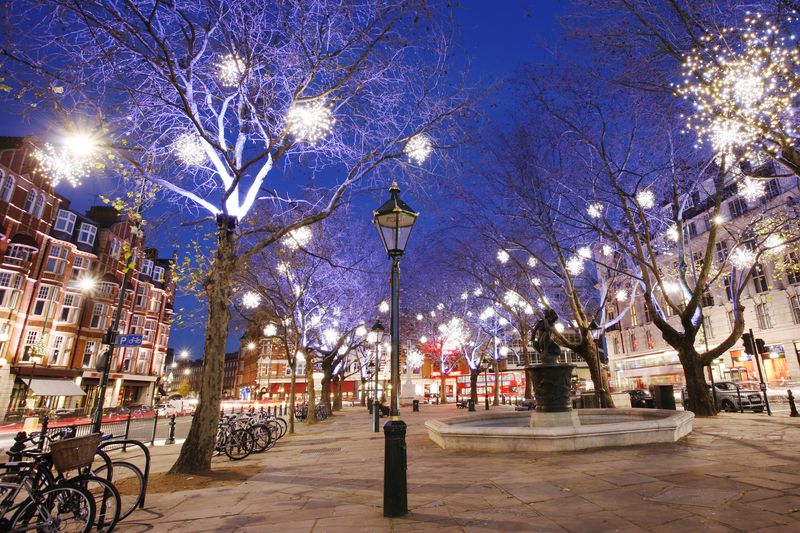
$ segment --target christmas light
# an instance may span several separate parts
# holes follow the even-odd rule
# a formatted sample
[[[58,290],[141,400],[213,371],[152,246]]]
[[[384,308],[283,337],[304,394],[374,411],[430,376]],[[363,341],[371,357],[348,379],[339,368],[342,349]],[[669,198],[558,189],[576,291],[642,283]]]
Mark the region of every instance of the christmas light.
[[[745,270],[750,268],[755,264],[756,258],[756,254],[748,248],[744,247],[740,247],[731,252],[729,259],[734,268],[741,270]]]
[[[592,255],[591,250],[589,247],[585,246],[580,248],[579,248],[577,252],[578,256],[584,259],[590,259]]]
[[[782,252],[786,247],[784,239],[780,235],[774,234],[769,236],[768,236],[764,243],[764,246],[767,251],[772,254],[778,254]]]
[[[244,63],[239,57],[234,54],[227,54],[221,58],[217,64],[217,72],[219,79],[223,86],[232,87],[237,86],[245,69]]]
[[[176,138],[172,145],[172,149],[176,156],[184,163],[191,166],[200,166],[206,162],[207,156],[202,141],[197,135],[186,133]]]
[[[286,116],[287,130],[297,141],[304,142],[314,143],[326,137],[332,130],[335,120],[330,109],[329,109],[324,101],[318,101],[298,103],[292,106]]]
[[[275,324],[269,323],[264,327],[263,332],[264,336],[269,337],[275,337],[277,334],[277,327]]]
[[[578,256],[572,256],[566,263],[566,268],[569,274],[573,276],[580,275],[584,270],[584,259]]]
[[[640,205],[642,209],[648,209],[652,208],[655,204],[655,195],[650,189],[644,189],[637,192],[636,197],[636,202]]]
[[[510,256],[507,251],[506,251],[502,249],[497,252],[497,259],[499,262],[504,264],[508,262],[510,258]]]
[[[408,352],[406,356],[406,363],[409,367],[413,369],[417,369],[421,368],[424,363],[424,354],[419,350],[415,348],[411,348]]]
[[[87,176],[91,172],[92,151],[87,149],[72,149],[65,147],[58,149],[46,142],[42,149],[34,150],[33,155],[38,164],[38,169],[48,180],[53,187],[57,186],[61,181],[65,181],[74,187],[80,186],[82,178]]]
[[[753,202],[764,197],[766,193],[765,183],[761,180],[755,179],[748,177],[743,177],[737,184],[739,195],[747,201],[749,202]]]
[[[384,300],[379,305],[378,309],[380,313],[385,313],[389,312],[389,305],[388,301]]]
[[[427,337],[423,335],[419,339],[420,343],[425,344],[429,341],[428,340]]]
[[[603,255],[607,257],[613,254],[613,248],[609,245],[606,244],[602,246],[602,251]]]
[[[242,304],[245,308],[252,309],[258,307],[261,301],[261,297],[256,293],[252,291],[248,291],[243,294],[242,299]]]
[[[432,152],[433,148],[429,136],[422,134],[417,134],[408,141],[405,147],[404,152],[413,163],[420,165],[426,161]]]
[[[667,230],[666,235],[668,239],[672,241],[677,242],[679,238],[678,230],[677,229],[677,225],[673,224]]]
[[[615,297],[618,302],[623,302],[627,300],[628,296],[627,290],[621,289],[616,292],[616,293]]]
[[[554,327],[557,332],[562,333],[565,331],[565,327],[563,323],[559,322],[557,322]]]
[[[366,335],[367,335],[367,330],[365,326],[361,325],[356,328],[355,333],[356,336],[362,337]]]
[[[587,207],[587,211],[590,217],[597,219],[602,217],[604,206],[600,203],[592,203]]]
[[[531,283],[535,286],[539,286],[541,285],[541,281],[540,278],[536,277],[535,277],[531,279]]]
[[[529,256],[527,260],[527,263],[528,267],[533,268],[537,266],[538,262],[538,261],[535,257],[531,256]]]
[[[423,318],[424,318],[422,314],[417,314],[416,316],[416,320],[419,321],[423,320]]]
[[[308,226],[304,226],[291,231],[290,231],[288,235],[284,236],[282,240],[283,245],[291,250],[295,250],[306,247],[311,242],[313,235],[311,230]]]

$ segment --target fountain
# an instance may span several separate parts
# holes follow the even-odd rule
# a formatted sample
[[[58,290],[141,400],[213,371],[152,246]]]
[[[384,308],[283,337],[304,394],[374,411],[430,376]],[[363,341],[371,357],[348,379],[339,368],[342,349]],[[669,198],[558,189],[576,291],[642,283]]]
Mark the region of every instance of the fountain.
[[[691,432],[694,415],[690,412],[648,409],[591,409],[573,410],[570,399],[570,378],[576,365],[558,362],[560,348],[553,340],[550,332],[559,316],[552,310],[548,310],[532,331],[533,346],[540,355],[542,363],[526,367],[526,374],[532,381],[536,403],[534,414],[522,412],[483,413],[478,415],[456,417],[443,420],[428,420],[425,424],[431,439],[444,449],[476,451],[565,451],[614,446],[626,446],[676,441]]]

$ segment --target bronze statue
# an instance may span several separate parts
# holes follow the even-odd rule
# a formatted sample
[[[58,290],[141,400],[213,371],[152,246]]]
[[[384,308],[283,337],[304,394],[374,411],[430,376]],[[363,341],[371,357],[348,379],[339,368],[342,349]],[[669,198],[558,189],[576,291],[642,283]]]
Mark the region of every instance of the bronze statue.
[[[550,365],[558,363],[558,359],[561,353],[559,345],[553,340],[551,331],[558,319],[557,313],[551,309],[547,309],[544,314],[543,318],[538,321],[533,328],[531,333],[531,337],[534,349],[539,353],[542,364]]]

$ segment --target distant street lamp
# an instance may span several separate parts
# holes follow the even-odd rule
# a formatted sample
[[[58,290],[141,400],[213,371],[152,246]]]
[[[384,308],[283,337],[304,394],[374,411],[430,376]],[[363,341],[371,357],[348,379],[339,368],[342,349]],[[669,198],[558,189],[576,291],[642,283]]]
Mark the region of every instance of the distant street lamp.
[[[375,361],[368,364],[369,368],[373,369],[374,377],[373,399],[372,408],[373,432],[379,432],[379,423],[378,396],[378,381],[380,365],[380,344],[384,336],[385,330],[381,323],[378,320],[372,327],[368,335],[368,341],[374,343],[375,347]]]
[[[604,355],[606,352],[606,346],[605,333],[603,328],[597,325],[596,321],[592,321],[589,328],[595,339],[596,362],[598,381],[596,385],[596,390],[598,397],[598,404],[600,408],[605,408],[605,391],[602,382],[602,371],[601,350]],[[598,339],[602,342],[599,350],[597,344]]]
[[[490,360],[489,356],[486,356],[483,361],[482,364],[484,372],[484,386],[485,406],[485,410],[490,410],[489,400],[488,377],[488,370],[490,366]]]
[[[384,516],[391,517],[403,516],[408,512],[406,466],[406,446],[405,442],[406,426],[399,416],[400,367],[399,310],[399,260],[403,254],[418,214],[407,204],[399,198],[400,188],[394,182],[390,190],[391,198],[374,212],[374,222],[386,251],[392,262],[391,271],[391,309],[390,322],[391,344],[391,418],[384,426],[385,442],[384,482]]]

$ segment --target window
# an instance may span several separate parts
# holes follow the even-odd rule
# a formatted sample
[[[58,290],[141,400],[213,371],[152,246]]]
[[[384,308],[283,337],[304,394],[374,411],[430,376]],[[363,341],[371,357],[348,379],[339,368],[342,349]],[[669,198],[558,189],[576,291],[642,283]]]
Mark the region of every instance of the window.
[[[147,368],[147,364],[150,354],[149,350],[140,349],[138,355],[136,370],[137,374],[146,374]]]
[[[0,187],[0,199],[6,202],[10,202],[11,200],[15,185],[15,179],[12,175],[8,175],[2,180],[2,184]]]
[[[121,257],[122,247],[122,242],[118,239],[113,237],[111,238],[110,253],[111,257],[118,259]]]
[[[797,295],[790,297],[790,307],[791,305],[793,319],[795,324],[800,324],[800,296]]]
[[[744,214],[747,210],[747,205],[746,201],[742,198],[737,197],[729,202],[728,206],[731,218],[735,218],[740,216]]]
[[[687,228],[688,226],[688,232],[690,237],[696,237],[698,232],[697,233],[697,228],[695,222],[689,222]]]
[[[57,366],[69,366],[69,356],[73,338],[62,335],[55,335],[53,338],[50,355],[50,364]]]
[[[83,279],[89,277],[89,272],[91,268],[91,261],[87,258],[79,256],[75,256],[73,260],[72,266],[70,274],[70,280],[74,281]]]
[[[151,296],[150,301],[149,312],[156,313],[160,312],[163,299],[163,295],[159,292],[154,290],[155,291],[151,291]]]
[[[725,291],[728,301],[733,301],[734,293],[730,276],[723,277],[723,282]]]
[[[638,326],[638,319],[636,306],[637,305],[633,304],[630,307],[630,312],[629,310],[630,318],[630,324],[633,328],[634,327]]]
[[[768,286],[765,272],[761,264],[756,264],[753,269],[753,275],[752,279],[756,294],[768,291]]]
[[[785,263],[787,271],[787,279],[790,284],[800,284],[800,258],[797,253],[793,251],[788,254],[785,259]]]
[[[73,233],[76,220],[76,215],[69,211],[59,209],[58,212],[54,227],[55,230],[69,234]]]
[[[115,290],[117,286],[115,283],[105,281],[100,283],[100,286],[99,290],[100,294],[104,296],[111,297],[114,295]]]
[[[643,307],[644,311],[644,317],[645,323],[650,323],[653,321],[649,305],[645,304]]]
[[[0,272],[0,307],[15,308],[18,301],[22,279],[20,275],[7,272]]]
[[[90,224],[85,223],[81,223],[77,240],[80,243],[92,246],[94,245],[96,236],[97,228]]]
[[[26,245],[18,244],[10,244],[5,255],[6,259],[15,259],[19,262],[29,261],[31,253],[35,250],[30,247]]]
[[[630,337],[630,343],[631,351],[637,351],[639,347],[638,346],[638,339],[636,335],[637,334],[631,334]]]
[[[710,291],[706,291],[702,294],[701,301],[701,306],[704,307],[710,307],[714,305],[714,300],[713,296]]]
[[[156,324],[154,320],[145,320],[143,339],[145,342],[152,343],[154,339],[155,334],[155,330]]]
[[[107,305],[105,304],[96,303],[94,306],[90,323],[90,327],[94,329],[105,329],[107,320]]]
[[[620,354],[621,352],[620,347],[619,338],[615,336],[613,339],[613,343],[614,351],[615,354]]]
[[[50,310],[54,307],[48,304],[57,298],[59,292],[58,288],[46,285],[41,285],[38,290],[32,313],[32,315],[41,316],[47,314],[48,317],[54,313]]]
[[[24,362],[31,362],[31,353],[33,346],[37,344],[39,340],[39,331],[29,330],[26,334],[25,339],[24,348],[21,360]]]
[[[58,245],[52,245],[49,252],[49,256],[45,266],[45,272],[57,275],[63,277],[69,253],[69,251],[66,247]]]
[[[772,328],[771,319],[769,312],[768,303],[760,303],[755,306],[758,323],[760,329],[768,329]]]
[[[153,277],[154,281],[161,283],[165,282],[164,281],[164,268],[162,267],[156,266],[153,270]]]
[[[722,240],[715,243],[715,249],[717,261],[720,263],[725,263],[727,259],[728,253],[728,245],[726,240]]]
[[[652,350],[655,346],[655,341],[652,333],[650,330],[646,330],[646,338],[647,348]]]
[[[138,308],[143,308],[147,301],[147,287],[143,284],[139,284],[136,290],[135,307]]]
[[[36,200],[34,215],[39,218],[41,218],[43,214],[46,200],[45,194],[42,192],[40,192],[37,197]]]
[[[78,320],[79,309],[81,302],[81,296],[74,294],[65,294],[64,299],[59,317],[60,321],[65,323],[72,324]]]
[[[703,317],[703,329],[705,333],[706,339],[709,339],[714,337],[712,322],[710,317]]]
[[[709,231],[711,228],[712,224],[709,213],[704,213],[702,217],[704,231]]]
[[[778,179],[771,179],[766,182],[764,201],[769,200],[774,198],[781,194],[781,190],[780,183]]]
[[[85,368],[92,367],[93,357],[95,350],[96,345],[96,341],[87,341],[85,347],[83,356],[82,365]]]
[[[2,356],[6,351],[7,344],[10,339],[11,333],[11,323],[7,322],[5,322],[0,325],[0,332],[6,340],[0,340],[0,356]]]
[[[28,213],[33,215],[35,213],[37,197],[37,190],[33,188],[29,190],[23,209]]]
[[[136,335],[141,334],[142,323],[143,321],[142,317],[138,316],[139,315],[135,315],[131,318],[130,333]]]
[[[131,371],[135,348],[125,348],[125,349],[122,355],[121,370],[127,372]]]
[[[146,259],[142,261],[141,272],[143,276],[149,277],[152,275],[153,267],[153,262],[150,260]]]

